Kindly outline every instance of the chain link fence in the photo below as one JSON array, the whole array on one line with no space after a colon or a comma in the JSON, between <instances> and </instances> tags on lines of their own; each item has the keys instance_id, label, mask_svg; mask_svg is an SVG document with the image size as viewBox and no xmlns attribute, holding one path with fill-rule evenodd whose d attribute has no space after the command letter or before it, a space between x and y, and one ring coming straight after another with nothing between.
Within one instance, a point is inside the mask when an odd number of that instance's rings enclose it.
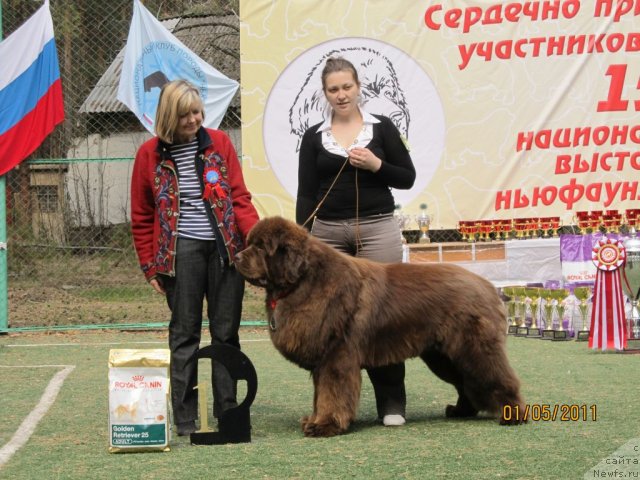
<instances>
[{"instance_id":1,"label":"chain link fence","mask_svg":"<svg viewBox=\"0 0 640 480\"><path fill-rule=\"evenodd\" d=\"M7 224L9 307L9 329L24 330L71 325L78 328L140 326L167 321L168 310L163 299L146 284L138 266L130 235L129 186L134 153L149 136L132 113L116 99L120 67L132 16L132 0L50 0L65 103L65 119L30 158L7 174ZM240 59L238 0L145 0L143 5L155 15L189 48L228 77L240 80ZM1 0L3 37L9 35L41 6L41 0ZM237 93L220 127L228 133L241 156L240 99ZM246 325L264 317L261 293L248 286L243 318ZM458 241L461 237L456 230L431 231L432 242ZM417 242L418 230L405 232L410 242Z\"/></svg>"},{"instance_id":2,"label":"chain link fence","mask_svg":"<svg viewBox=\"0 0 640 480\"><path fill-rule=\"evenodd\" d=\"M64 95L65 119L30 158L7 174L7 215L9 328L13 330L47 328L56 325L73 325L80 328L128 324L135 326L168 321L168 311L164 299L147 285L138 266L130 233L129 187L133 158L139 145L150 136L126 107L116 100L121 60L132 16L133 1L51 0L50 5L53 21ZM202 58L226 75L239 81L239 21L237 0L144 0L144 6L165 23L178 38ZM30 0L1 0L3 38L9 35L39 8L43 2ZM228 132L240 155L240 101L237 93L220 128ZM262 318L261 301L259 310L245 307L245 320ZM249 299L258 294L249 290Z\"/></svg>"}]
</instances>

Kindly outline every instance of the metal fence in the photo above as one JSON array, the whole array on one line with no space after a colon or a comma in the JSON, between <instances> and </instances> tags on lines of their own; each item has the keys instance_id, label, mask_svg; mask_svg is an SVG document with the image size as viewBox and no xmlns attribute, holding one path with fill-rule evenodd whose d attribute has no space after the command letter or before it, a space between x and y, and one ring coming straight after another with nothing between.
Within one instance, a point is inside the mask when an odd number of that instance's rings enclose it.
<instances>
[{"instance_id":1,"label":"metal fence","mask_svg":"<svg viewBox=\"0 0 640 480\"><path fill-rule=\"evenodd\" d=\"M132 0L50 0L64 96L65 119L30 158L7 174L7 216L9 329L15 331L72 326L76 328L101 328L112 326L137 328L167 320L168 310L163 299L146 284L137 264L129 229L129 187L133 156L139 145L150 136L126 107L115 99L122 56L132 16ZM238 0L144 0L145 7L162 20L183 43L224 74L240 81ZM41 6L40 0L0 0L3 37L9 35ZM233 100L220 128L229 133L240 155L240 94ZM242 322L250 324L263 317L259 292L248 289ZM431 232L433 242L457 241L462 237L454 229ZM417 241L417 231L406 232L410 241Z\"/></svg>"},{"instance_id":2,"label":"metal fence","mask_svg":"<svg viewBox=\"0 0 640 480\"><path fill-rule=\"evenodd\" d=\"M7 203L8 287L9 331L15 331L71 325L81 328L130 325L136 327L167 321L168 311L163 299L146 284L137 264L129 229L129 187L133 156L139 145L150 136L128 110L114 98L119 78L117 63L126 42L132 15L132 1L50 0L64 96L65 119L31 157L6 175ZM144 5L160 19L178 19L170 22L173 33L197 54L229 77L239 80L239 21L237 0L145 0ZM2 37L8 36L39 8L43 2L30 0L1 0ZM228 132L240 153L240 101L236 95L220 128ZM245 315L256 317L250 309Z\"/></svg>"}]
</instances>

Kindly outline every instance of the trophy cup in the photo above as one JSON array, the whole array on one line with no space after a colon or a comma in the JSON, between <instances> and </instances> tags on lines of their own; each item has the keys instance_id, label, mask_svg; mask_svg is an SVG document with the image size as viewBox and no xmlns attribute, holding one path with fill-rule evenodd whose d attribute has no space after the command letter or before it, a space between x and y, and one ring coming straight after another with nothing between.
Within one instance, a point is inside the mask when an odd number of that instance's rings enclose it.
<instances>
[{"instance_id":1,"label":"trophy cup","mask_svg":"<svg viewBox=\"0 0 640 480\"><path fill-rule=\"evenodd\" d=\"M465 242L466 241L468 240L469 232L468 233L467 222L465 221L459 221L458 224L458 232L460 233L461 237L461 241Z\"/></svg>"},{"instance_id":2,"label":"trophy cup","mask_svg":"<svg viewBox=\"0 0 640 480\"><path fill-rule=\"evenodd\" d=\"M560 223L560 217L550 217L551 219L552 237L558 237L559 235L559 230L561 226Z\"/></svg>"},{"instance_id":3,"label":"trophy cup","mask_svg":"<svg viewBox=\"0 0 640 480\"><path fill-rule=\"evenodd\" d=\"M574 290L574 294L579 301L578 309L580 313L582 325L580 330L576 332L576 341L585 341L589 339L589 318L588 320L589 305L588 300L591 295L591 289L588 287L576 287Z\"/></svg>"},{"instance_id":4,"label":"trophy cup","mask_svg":"<svg viewBox=\"0 0 640 480\"><path fill-rule=\"evenodd\" d=\"M429 215L426 213L427 205L428 204L424 203L420 205L421 212L419 216L416 216L416 221L418 224L421 234L419 239L419 243L430 243L429 233L430 219Z\"/></svg>"},{"instance_id":5,"label":"trophy cup","mask_svg":"<svg viewBox=\"0 0 640 480\"><path fill-rule=\"evenodd\" d=\"M479 233L479 227L476 223L475 221L468 221L467 224L467 241L470 243L475 243L476 241L476 234Z\"/></svg>"},{"instance_id":6,"label":"trophy cup","mask_svg":"<svg viewBox=\"0 0 640 480\"><path fill-rule=\"evenodd\" d=\"M563 322L567 299L569 295L569 291L566 289L558 289L554 291L554 296L556 300L556 311L558 315L559 328L554 332L554 336L553 340L569 340L568 332L564 328Z\"/></svg>"},{"instance_id":7,"label":"trophy cup","mask_svg":"<svg viewBox=\"0 0 640 480\"><path fill-rule=\"evenodd\" d=\"M565 301L569 293L566 289L555 289L553 290L548 290L546 295L545 314L549 319L548 324L545 320L545 329L543 332L543 338L553 340L569 340L568 331L564 329L563 320L565 308ZM554 310L557 314L558 318L558 329L553 329L553 316ZM547 313L547 306L549 310Z\"/></svg>"},{"instance_id":8,"label":"trophy cup","mask_svg":"<svg viewBox=\"0 0 640 480\"><path fill-rule=\"evenodd\" d=\"M530 307L532 319L531 324L528 328L526 335L528 337L541 337L541 329L538 324L538 315L540 303L540 299L541 293L540 289L535 287L526 288L526 294L531 300Z\"/></svg>"},{"instance_id":9,"label":"trophy cup","mask_svg":"<svg viewBox=\"0 0 640 480\"><path fill-rule=\"evenodd\" d=\"M395 209L394 216L397 222L400 229L403 241L403 244L409 243L409 239L405 237L409 236L405 232L409 224L410 220L410 216L403 213L399 204L396 204Z\"/></svg>"},{"instance_id":10,"label":"trophy cup","mask_svg":"<svg viewBox=\"0 0 640 480\"><path fill-rule=\"evenodd\" d=\"M578 228L578 233L582 235L587 233L588 221L589 217L589 213L585 211L576 211L574 218L574 222Z\"/></svg>"},{"instance_id":11,"label":"trophy cup","mask_svg":"<svg viewBox=\"0 0 640 480\"><path fill-rule=\"evenodd\" d=\"M514 226L515 234L517 239L524 239L525 237L525 233L528 219L518 218L514 220Z\"/></svg>"},{"instance_id":12,"label":"trophy cup","mask_svg":"<svg viewBox=\"0 0 640 480\"><path fill-rule=\"evenodd\" d=\"M602 224L602 220L603 212L599 210L591 211L589 214L588 226L587 233L595 234L600 232L600 227Z\"/></svg>"},{"instance_id":13,"label":"trophy cup","mask_svg":"<svg viewBox=\"0 0 640 480\"><path fill-rule=\"evenodd\" d=\"M627 327L628 331L627 350L634 350L640 349L640 312L638 308L638 302L640 295L640 239L636 236L635 228L631 227L630 232L631 236L623 242L626 250L626 261L623 268L623 289L631 303L631 309L627 318Z\"/></svg>"},{"instance_id":14,"label":"trophy cup","mask_svg":"<svg viewBox=\"0 0 640 480\"><path fill-rule=\"evenodd\" d=\"M512 230L512 221L509 219L505 220L501 220L500 236L500 240L507 240Z\"/></svg>"},{"instance_id":15,"label":"trophy cup","mask_svg":"<svg viewBox=\"0 0 640 480\"><path fill-rule=\"evenodd\" d=\"M542 339L548 340L553 338L553 315L554 311L553 306L553 293L551 289L542 289L541 294L545 301L543 308L545 328L542 332Z\"/></svg>"},{"instance_id":16,"label":"trophy cup","mask_svg":"<svg viewBox=\"0 0 640 480\"><path fill-rule=\"evenodd\" d=\"M637 222L640 218L640 209L626 209L625 214L626 224L628 231L631 231L631 228L636 228L634 229L640 228L640 224Z\"/></svg>"},{"instance_id":17,"label":"trophy cup","mask_svg":"<svg viewBox=\"0 0 640 480\"><path fill-rule=\"evenodd\" d=\"M520 322L516 329L515 336L523 336L527 334L528 330L526 323L526 292L524 287L515 287L514 292L516 296L516 319L520 318Z\"/></svg>"},{"instance_id":18,"label":"trophy cup","mask_svg":"<svg viewBox=\"0 0 640 480\"><path fill-rule=\"evenodd\" d=\"M528 238L535 238L539 237L540 222L540 218L530 218L528 223L527 226Z\"/></svg>"},{"instance_id":19,"label":"trophy cup","mask_svg":"<svg viewBox=\"0 0 640 480\"><path fill-rule=\"evenodd\" d=\"M506 302L507 306L507 310L508 334L516 334L518 326L516 317L517 313L516 294L516 287L508 286L503 288L503 294L509 297Z\"/></svg>"}]
</instances>

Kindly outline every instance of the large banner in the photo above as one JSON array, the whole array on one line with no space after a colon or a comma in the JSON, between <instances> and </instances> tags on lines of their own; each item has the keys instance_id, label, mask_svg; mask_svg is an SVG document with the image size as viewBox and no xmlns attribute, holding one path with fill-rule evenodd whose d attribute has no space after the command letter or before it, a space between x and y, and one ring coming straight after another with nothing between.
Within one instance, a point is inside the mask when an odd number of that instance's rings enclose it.
<instances>
[{"instance_id":1,"label":"large banner","mask_svg":"<svg viewBox=\"0 0 640 480\"><path fill-rule=\"evenodd\" d=\"M412 190L392 192L406 213L416 213L424 202L433 218L432 228L455 228L460 220L496 219L559 216L565 225L572 222L575 211L638 208L640 197L637 178L640 167L640 2L611 0L498 2L482 1L344 0L240 0L243 164L245 177L262 214L294 217L299 142L305 129L321 120L326 104L321 86L320 72L328 56L343 56L358 68L366 111L388 115L408 139L418 175Z\"/></svg>"}]
</instances>

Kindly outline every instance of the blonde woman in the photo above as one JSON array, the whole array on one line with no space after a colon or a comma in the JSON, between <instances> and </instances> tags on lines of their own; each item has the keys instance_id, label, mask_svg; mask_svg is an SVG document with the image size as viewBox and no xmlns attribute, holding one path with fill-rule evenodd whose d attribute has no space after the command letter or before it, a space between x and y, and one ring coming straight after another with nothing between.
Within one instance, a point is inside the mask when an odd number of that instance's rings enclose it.
<instances>
[{"instance_id":1,"label":"blonde woman","mask_svg":"<svg viewBox=\"0 0 640 480\"><path fill-rule=\"evenodd\" d=\"M197 362L186 363L197 351L200 343L204 299L207 299L207 313L212 344L226 344L239 348L239 329L245 282L233 265L234 254L243 249L246 235L258 220L258 215L251 201L234 147L224 132L203 127L204 109L198 90L187 81L177 80L165 84L161 91L155 121L156 137L144 143L136 153L131 186L132 233L141 268L148 282L159 293L165 295L171 312L169 328L169 347L171 351L171 390L173 413L178 435L188 435L196 430L195 420L198 414L197 391L193 390L197 382ZM216 364L213 370L214 416L236 405L236 385L222 365Z\"/></svg>"}]
</instances>

